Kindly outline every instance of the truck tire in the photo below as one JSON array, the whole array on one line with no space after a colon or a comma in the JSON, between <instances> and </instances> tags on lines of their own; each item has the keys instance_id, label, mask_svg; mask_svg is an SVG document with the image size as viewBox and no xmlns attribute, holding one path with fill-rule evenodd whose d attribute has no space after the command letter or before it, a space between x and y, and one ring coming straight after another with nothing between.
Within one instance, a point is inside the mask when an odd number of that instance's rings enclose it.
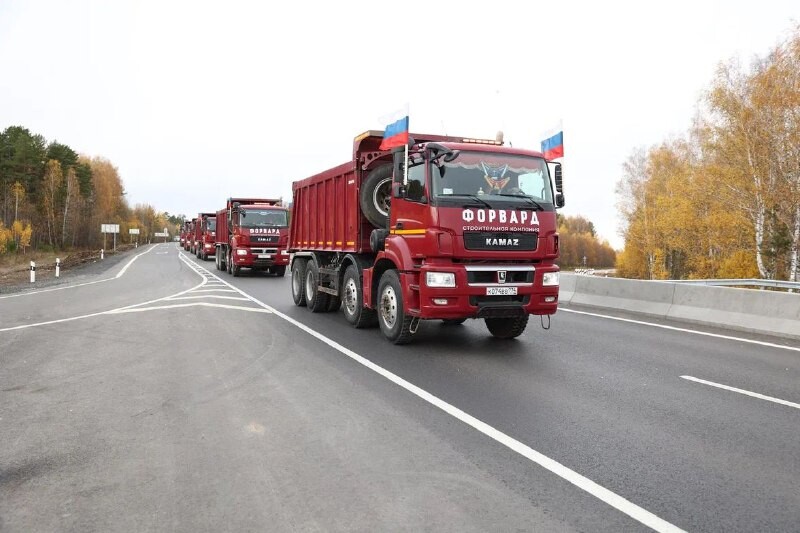
<instances>
[{"instance_id":1,"label":"truck tire","mask_svg":"<svg viewBox=\"0 0 800 533\"><path fill-rule=\"evenodd\" d=\"M327 310L328 304L328 294L318 290L319 278L319 269L315 260L310 260L306 268L305 281L305 288L306 302L308 309L315 313L323 312Z\"/></svg>"},{"instance_id":2,"label":"truck tire","mask_svg":"<svg viewBox=\"0 0 800 533\"><path fill-rule=\"evenodd\" d=\"M232 257L231 250L229 249L226 254L226 271L228 274L232 274L231 268L232 262Z\"/></svg>"},{"instance_id":3,"label":"truck tire","mask_svg":"<svg viewBox=\"0 0 800 533\"><path fill-rule=\"evenodd\" d=\"M356 328L364 328L376 325L377 321L377 315L374 309L365 308L363 305L363 289L361 277L359 270L353 263L346 268L340 292L343 305L344 314L347 321Z\"/></svg>"},{"instance_id":4,"label":"truck tire","mask_svg":"<svg viewBox=\"0 0 800 533\"><path fill-rule=\"evenodd\" d=\"M334 312L338 311L341 306L341 299L339 296L335 296L328 294L328 305L326 309L327 312Z\"/></svg>"},{"instance_id":5,"label":"truck tire","mask_svg":"<svg viewBox=\"0 0 800 533\"><path fill-rule=\"evenodd\" d=\"M278 277L282 277L285 276L286 270L286 266L284 265L279 265L281 266L276 266L272 268L272 272Z\"/></svg>"},{"instance_id":6,"label":"truck tire","mask_svg":"<svg viewBox=\"0 0 800 533\"><path fill-rule=\"evenodd\" d=\"M466 320L466 318L460 318L458 319L443 319L442 321L444 326L450 326L459 325L463 324Z\"/></svg>"},{"instance_id":7,"label":"truck tire","mask_svg":"<svg viewBox=\"0 0 800 533\"><path fill-rule=\"evenodd\" d=\"M295 259L292 264L291 273L291 282L293 299L296 306L306 306L305 283L305 279L307 260L305 259Z\"/></svg>"},{"instance_id":8,"label":"truck tire","mask_svg":"<svg viewBox=\"0 0 800 533\"><path fill-rule=\"evenodd\" d=\"M396 345L409 343L413 335L410 330L413 318L405 313L405 309L399 276L396 270L387 270L382 276L379 284L377 305L379 326L386 338Z\"/></svg>"},{"instance_id":9,"label":"truck tire","mask_svg":"<svg viewBox=\"0 0 800 533\"><path fill-rule=\"evenodd\" d=\"M494 337L504 339L509 339L517 337L523 333L528 323L529 315L528 314L507 318L485 318L486 327Z\"/></svg>"},{"instance_id":10,"label":"truck tire","mask_svg":"<svg viewBox=\"0 0 800 533\"><path fill-rule=\"evenodd\" d=\"M362 185L360 192L360 205L362 212L369 222L377 228L388 229L388 223L389 211L391 200L392 178L392 164L386 164L378 167L371 171Z\"/></svg>"}]
</instances>

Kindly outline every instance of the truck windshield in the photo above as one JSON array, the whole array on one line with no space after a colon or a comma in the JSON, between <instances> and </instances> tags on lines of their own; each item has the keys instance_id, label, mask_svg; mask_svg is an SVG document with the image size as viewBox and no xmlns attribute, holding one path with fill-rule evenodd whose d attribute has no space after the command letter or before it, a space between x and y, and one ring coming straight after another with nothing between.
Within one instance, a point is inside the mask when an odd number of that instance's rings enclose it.
<instances>
[{"instance_id":1,"label":"truck windshield","mask_svg":"<svg viewBox=\"0 0 800 533\"><path fill-rule=\"evenodd\" d=\"M215 218L208 218L206 224L206 231L215 231L216 227L216 222Z\"/></svg>"},{"instance_id":2,"label":"truck windshield","mask_svg":"<svg viewBox=\"0 0 800 533\"><path fill-rule=\"evenodd\" d=\"M462 151L453 162L444 163L441 170L435 166L431 169L434 193L437 200L462 200L466 196L477 196L486 202L507 202L537 204L552 209L553 197L546 161L542 158L486 152L472 152Z\"/></svg>"},{"instance_id":3,"label":"truck windshield","mask_svg":"<svg viewBox=\"0 0 800 533\"><path fill-rule=\"evenodd\" d=\"M283 210L269 210L243 209L241 212L241 225L248 228L267 227L287 227L287 212Z\"/></svg>"}]
</instances>

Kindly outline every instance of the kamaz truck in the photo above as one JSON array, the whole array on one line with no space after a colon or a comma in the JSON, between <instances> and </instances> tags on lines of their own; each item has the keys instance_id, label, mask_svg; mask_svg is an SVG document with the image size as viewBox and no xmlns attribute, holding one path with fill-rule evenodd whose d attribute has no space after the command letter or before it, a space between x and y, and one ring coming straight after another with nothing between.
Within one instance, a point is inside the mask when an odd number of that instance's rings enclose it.
<instances>
[{"instance_id":1,"label":"kamaz truck","mask_svg":"<svg viewBox=\"0 0 800 533\"><path fill-rule=\"evenodd\" d=\"M216 212L216 232L215 255L216 268L227 272L236 277L240 275L241 270L262 271L279 276L284 276L290 257L286 251L288 240L288 210L282 206L280 199L241 198L228 198L225 209Z\"/></svg>"},{"instance_id":2,"label":"kamaz truck","mask_svg":"<svg viewBox=\"0 0 800 533\"><path fill-rule=\"evenodd\" d=\"M549 316L557 312L559 285L559 241L555 209L564 205L561 164L546 161L540 152L504 146L501 141L412 133L409 146L389 151L380 149L383 132L369 131L355 138L351 161L294 183L289 249L292 254L291 287L294 303L315 312L337 311L341 306L345 319L357 329L378 324L387 339L396 344L409 342L422 320L439 320L453 326L470 319L483 319L491 335L505 339L517 337L525 330L530 315L542 315L542 327L549 327Z\"/></svg>"}]
</instances>

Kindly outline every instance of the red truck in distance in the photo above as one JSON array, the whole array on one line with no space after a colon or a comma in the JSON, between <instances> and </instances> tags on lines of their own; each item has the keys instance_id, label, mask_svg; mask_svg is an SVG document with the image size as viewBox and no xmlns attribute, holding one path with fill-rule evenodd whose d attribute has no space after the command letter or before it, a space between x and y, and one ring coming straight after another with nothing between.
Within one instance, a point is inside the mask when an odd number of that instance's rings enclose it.
<instances>
[{"instance_id":1,"label":"red truck in distance","mask_svg":"<svg viewBox=\"0 0 800 533\"><path fill-rule=\"evenodd\" d=\"M491 335L501 338L517 338L525 329L530 315L553 315L557 310L559 286L559 242L555 209L564 205L561 163L548 163L540 152L503 146L502 142L449 136L412 134L407 159L403 148L381 152L382 131L369 131L355 138L352 161L294 183L289 249L292 254L291 287L294 303L315 312L335 311L341 307L346 318L356 329L378 324L387 340L399 345L410 341L421 320L441 319L446 325L457 325L469 318L483 319Z\"/></svg>"},{"instance_id":2,"label":"red truck in distance","mask_svg":"<svg viewBox=\"0 0 800 533\"><path fill-rule=\"evenodd\" d=\"M215 261L217 269L226 271L234 276L239 276L242 268L246 268L252 271L262 271L284 277L290 257L286 251L288 240L288 209L282 206L280 199L238 198L229 198L225 209L216 212L216 240Z\"/></svg>"},{"instance_id":3,"label":"red truck in distance","mask_svg":"<svg viewBox=\"0 0 800 533\"><path fill-rule=\"evenodd\" d=\"M181 228L179 244L182 248L186 249L185 242L186 244L186 237L189 233L190 229L191 221L186 220Z\"/></svg>"},{"instance_id":4,"label":"red truck in distance","mask_svg":"<svg viewBox=\"0 0 800 533\"><path fill-rule=\"evenodd\" d=\"M197 219L195 230L195 243L196 241L195 256L204 261L208 259L209 255L215 256L215 247L216 240L215 236L216 224L216 213L199 213Z\"/></svg>"},{"instance_id":5,"label":"red truck in distance","mask_svg":"<svg viewBox=\"0 0 800 533\"><path fill-rule=\"evenodd\" d=\"M187 222L188 225L184 243L184 249L192 253L195 253L195 228L198 220L194 217L191 221Z\"/></svg>"}]
</instances>

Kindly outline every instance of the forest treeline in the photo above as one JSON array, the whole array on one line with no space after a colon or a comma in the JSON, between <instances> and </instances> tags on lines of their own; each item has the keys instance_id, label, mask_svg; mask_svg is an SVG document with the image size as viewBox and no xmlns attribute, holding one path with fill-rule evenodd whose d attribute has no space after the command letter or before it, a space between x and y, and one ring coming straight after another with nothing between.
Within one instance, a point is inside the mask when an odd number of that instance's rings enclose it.
<instances>
[{"instance_id":1,"label":"forest treeline","mask_svg":"<svg viewBox=\"0 0 800 533\"><path fill-rule=\"evenodd\" d=\"M735 60L721 64L702 100L692 128L683 137L669 140L659 145L634 151L625 164L617 189L624 226L625 249L617 257L617 272L619 276L650 279L719 278L752 278L798 280L800 233L800 28L796 28L791 37L745 67Z\"/></svg>"},{"instance_id":2,"label":"forest treeline","mask_svg":"<svg viewBox=\"0 0 800 533\"><path fill-rule=\"evenodd\" d=\"M116 242L129 242L129 228L140 228L139 241L145 242L165 227L173 228L180 223L180 219L158 211L149 204L141 204L131 207L126 200L124 186L117 168L107 158L82 156L68 145L53 141L48 142L43 135L32 133L22 126L10 126L0 133L0 252L23 252L29 248L59 250L75 248L100 248L103 244L103 236L100 232L101 224L119 224L121 230Z\"/></svg>"},{"instance_id":3,"label":"forest treeline","mask_svg":"<svg viewBox=\"0 0 800 533\"><path fill-rule=\"evenodd\" d=\"M609 268L615 265L616 252L607 241L600 241L596 233L593 223L583 216L564 216L558 215L558 228L560 243L560 257L558 263L563 268L589 267L594 268Z\"/></svg>"}]
</instances>

